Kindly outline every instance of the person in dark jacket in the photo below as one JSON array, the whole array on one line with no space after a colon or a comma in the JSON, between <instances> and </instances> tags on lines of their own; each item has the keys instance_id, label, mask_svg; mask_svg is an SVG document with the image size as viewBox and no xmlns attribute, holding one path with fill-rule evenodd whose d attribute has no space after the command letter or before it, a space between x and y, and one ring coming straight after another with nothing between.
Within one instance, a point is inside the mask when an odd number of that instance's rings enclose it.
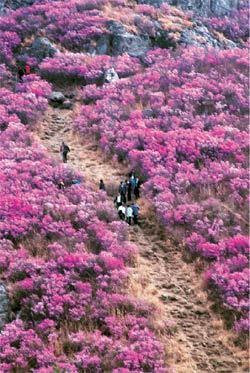
<instances>
[{"instance_id":1,"label":"person in dark jacket","mask_svg":"<svg viewBox=\"0 0 250 373\"><path fill-rule=\"evenodd\" d=\"M119 192L122 198L122 201L125 205L126 203L126 196L127 186L125 182L123 181L121 181L119 188Z\"/></svg>"},{"instance_id":2,"label":"person in dark jacket","mask_svg":"<svg viewBox=\"0 0 250 373\"><path fill-rule=\"evenodd\" d=\"M19 81L22 81L24 74L23 68L20 66L18 66L17 71Z\"/></svg>"},{"instance_id":3,"label":"person in dark jacket","mask_svg":"<svg viewBox=\"0 0 250 373\"><path fill-rule=\"evenodd\" d=\"M133 172L129 174L131 175L130 176L129 180L131 184L132 193L134 193L135 187L135 176Z\"/></svg>"},{"instance_id":4,"label":"person in dark jacket","mask_svg":"<svg viewBox=\"0 0 250 373\"><path fill-rule=\"evenodd\" d=\"M132 188L130 180L127 182L127 195L128 201L131 201L131 198Z\"/></svg>"},{"instance_id":5,"label":"person in dark jacket","mask_svg":"<svg viewBox=\"0 0 250 373\"><path fill-rule=\"evenodd\" d=\"M67 157L67 156L70 151L70 149L68 145L63 142L62 143L60 149L61 155L62 153L62 158L64 163L67 163L68 158Z\"/></svg>"},{"instance_id":6,"label":"person in dark jacket","mask_svg":"<svg viewBox=\"0 0 250 373\"><path fill-rule=\"evenodd\" d=\"M134 202L131 206L131 207L133 211L133 220L135 225L138 224L139 208L139 206L135 203Z\"/></svg>"},{"instance_id":7,"label":"person in dark jacket","mask_svg":"<svg viewBox=\"0 0 250 373\"><path fill-rule=\"evenodd\" d=\"M105 191L106 190L105 185L103 180L101 178L100 182L99 187L100 190L104 190Z\"/></svg>"},{"instance_id":8,"label":"person in dark jacket","mask_svg":"<svg viewBox=\"0 0 250 373\"><path fill-rule=\"evenodd\" d=\"M141 183L139 178L137 176L135 180L135 185L134 194L136 199L140 198L140 189Z\"/></svg>"}]
</instances>

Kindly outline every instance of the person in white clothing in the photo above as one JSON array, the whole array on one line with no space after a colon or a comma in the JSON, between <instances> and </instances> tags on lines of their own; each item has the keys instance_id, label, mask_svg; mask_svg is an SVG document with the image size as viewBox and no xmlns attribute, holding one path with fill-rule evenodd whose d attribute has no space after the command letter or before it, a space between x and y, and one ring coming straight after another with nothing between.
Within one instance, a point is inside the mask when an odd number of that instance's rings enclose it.
<instances>
[{"instance_id":1,"label":"person in white clothing","mask_svg":"<svg viewBox=\"0 0 250 373\"><path fill-rule=\"evenodd\" d=\"M131 223L133 216L133 210L131 206L129 204L128 207L126 209L126 219L129 225L131 225Z\"/></svg>"},{"instance_id":2,"label":"person in white clothing","mask_svg":"<svg viewBox=\"0 0 250 373\"><path fill-rule=\"evenodd\" d=\"M118 214L120 218L120 219L125 220L126 208L124 205L122 205L118 207Z\"/></svg>"},{"instance_id":3,"label":"person in white clothing","mask_svg":"<svg viewBox=\"0 0 250 373\"><path fill-rule=\"evenodd\" d=\"M117 210L122 204L122 198L121 194L117 194L119 195L114 199L114 202L116 205Z\"/></svg>"}]
</instances>

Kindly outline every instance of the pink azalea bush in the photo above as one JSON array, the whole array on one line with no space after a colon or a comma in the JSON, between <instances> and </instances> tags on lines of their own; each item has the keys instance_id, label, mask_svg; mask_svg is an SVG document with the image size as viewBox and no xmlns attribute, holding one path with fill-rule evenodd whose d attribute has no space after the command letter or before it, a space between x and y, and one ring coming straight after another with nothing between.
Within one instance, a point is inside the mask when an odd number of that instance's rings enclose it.
<instances>
[{"instance_id":1,"label":"pink azalea bush","mask_svg":"<svg viewBox=\"0 0 250 373\"><path fill-rule=\"evenodd\" d=\"M42 81L39 76L32 74L31 75L24 77L23 83L17 84L14 92L8 88L0 88L0 105L3 105L6 111L10 115L15 115L25 124L31 124L36 122L41 115L47 108L47 98L51 92L51 88L50 84L45 81Z\"/></svg>"},{"instance_id":2,"label":"pink azalea bush","mask_svg":"<svg viewBox=\"0 0 250 373\"><path fill-rule=\"evenodd\" d=\"M138 60L127 55L115 57L111 57L106 55L93 57L82 54L71 53L65 54L62 53L53 58L49 58L43 61L39 66L40 73L45 78L52 81L65 79L73 81L81 82L85 84L90 84L96 82L100 82L103 80L105 71L113 67L120 77L124 77L132 75L140 71L141 69L141 65Z\"/></svg>"}]
</instances>

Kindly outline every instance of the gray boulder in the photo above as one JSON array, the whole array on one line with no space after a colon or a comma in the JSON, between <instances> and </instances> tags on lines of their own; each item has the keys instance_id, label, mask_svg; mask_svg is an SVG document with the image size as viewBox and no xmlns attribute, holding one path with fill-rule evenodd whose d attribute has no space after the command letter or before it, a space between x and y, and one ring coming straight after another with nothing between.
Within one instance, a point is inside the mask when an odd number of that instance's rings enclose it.
<instances>
[{"instance_id":1,"label":"gray boulder","mask_svg":"<svg viewBox=\"0 0 250 373\"><path fill-rule=\"evenodd\" d=\"M218 47L220 46L218 41L212 37L212 36L206 26L197 26L192 29L186 29L182 32L180 40L181 44L197 46L198 47L205 47L203 46L212 47Z\"/></svg>"},{"instance_id":2,"label":"gray boulder","mask_svg":"<svg viewBox=\"0 0 250 373\"><path fill-rule=\"evenodd\" d=\"M7 321L9 308L9 301L7 291L5 287L1 282L0 284L0 328L1 330Z\"/></svg>"},{"instance_id":3,"label":"gray boulder","mask_svg":"<svg viewBox=\"0 0 250 373\"><path fill-rule=\"evenodd\" d=\"M100 55L106 55L110 54L111 40L111 39L110 35L103 34L98 40L97 39L95 50L95 54Z\"/></svg>"},{"instance_id":4,"label":"gray boulder","mask_svg":"<svg viewBox=\"0 0 250 373\"><path fill-rule=\"evenodd\" d=\"M112 54L116 56L116 55L120 55L124 53L128 53L130 56L134 57L138 57L144 54L150 49L151 43L149 37L146 35L139 35L141 36L135 35L127 32L122 34L118 34L113 37L112 48Z\"/></svg>"},{"instance_id":5,"label":"gray boulder","mask_svg":"<svg viewBox=\"0 0 250 373\"><path fill-rule=\"evenodd\" d=\"M191 45L199 47L205 47L226 48L232 48L237 47L235 43L231 41L226 39L222 42L218 41L211 33L206 26L198 24L196 24L196 26L192 29L186 29L182 32L180 40L180 43L185 45L187 46Z\"/></svg>"},{"instance_id":6,"label":"gray boulder","mask_svg":"<svg viewBox=\"0 0 250 373\"><path fill-rule=\"evenodd\" d=\"M109 83L119 80L119 77L117 73L114 69L115 68L111 68L107 70L104 75L104 81L105 83Z\"/></svg>"},{"instance_id":7,"label":"gray boulder","mask_svg":"<svg viewBox=\"0 0 250 373\"><path fill-rule=\"evenodd\" d=\"M65 100L65 97L63 93L58 91L53 91L50 96L49 98L49 102L54 106L58 106L63 104Z\"/></svg>"},{"instance_id":8,"label":"gray boulder","mask_svg":"<svg viewBox=\"0 0 250 373\"><path fill-rule=\"evenodd\" d=\"M30 48L27 49L26 53L31 56L35 57L40 61L41 61L45 58L49 57L53 57L55 54L59 52L58 50L47 38L43 37L38 37L40 38L35 39Z\"/></svg>"},{"instance_id":9,"label":"gray boulder","mask_svg":"<svg viewBox=\"0 0 250 373\"><path fill-rule=\"evenodd\" d=\"M0 3L0 11L4 12L5 8L17 9L21 7L33 5L35 1L36 0L1 0Z\"/></svg>"},{"instance_id":10,"label":"gray boulder","mask_svg":"<svg viewBox=\"0 0 250 373\"><path fill-rule=\"evenodd\" d=\"M0 0L0 15L2 15L4 13L6 0Z\"/></svg>"},{"instance_id":11,"label":"gray boulder","mask_svg":"<svg viewBox=\"0 0 250 373\"><path fill-rule=\"evenodd\" d=\"M148 108L149 109L144 109L142 113L143 114L143 118L145 119L149 119L154 117L154 111L152 109Z\"/></svg>"},{"instance_id":12,"label":"gray boulder","mask_svg":"<svg viewBox=\"0 0 250 373\"><path fill-rule=\"evenodd\" d=\"M73 104L71 100L68 99L64 101L62 105L63 110L64 109L68 109L68 110L72 108L73 106Z\"/></svg>"},{"instance_id":13,"label":"gray boulder","mask_svg":"<svg viewBox=\"0 0 250 373\"><path fill-rule=\"evenodd\" d=\"M112 20L108 20L110 21L107 21L106 25L111 34L115 35L120 34L122 34L126 32L126 29L122 23Z\"/></svg>"},{"instance_id":14,"label":"gray boulder","mask_svg":"<svg viewBox=\"0 0 250 373\"><path fill-rule=\"evenodd\" d=\"M125 27L121 23L114 21L108 21L106 25L110 33L109 49L111 54L115 56L120 55L124 53L128 53L129 55L134 57L138 57L144 54L150 49L151 44L150 39L148 35L135 35L126 31Z\"/></svg>"}]
</instances>

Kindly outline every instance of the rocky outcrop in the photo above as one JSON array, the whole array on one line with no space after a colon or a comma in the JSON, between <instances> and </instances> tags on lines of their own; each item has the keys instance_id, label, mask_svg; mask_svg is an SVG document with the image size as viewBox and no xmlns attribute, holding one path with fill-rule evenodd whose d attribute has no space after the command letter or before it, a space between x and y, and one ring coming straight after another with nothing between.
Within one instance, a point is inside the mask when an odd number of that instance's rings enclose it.
<instances>
[{"instance_id":1,"label":"rocky outcrop","mask_svg":"<svg viewBox=\"0 0 250 373\"><path fill-rule=\"evenodd\" d=\"M239 0L138 0L138 3L143 4L148 4L157 7L161 6L163 3L167 3L171 5L180 7L185 10L190 10L199 15L204 16L223 16L229 14L233 10L237 8L239 4Z\"/></svg>"},{"instance_id":2,"label":"rocky outcrop","mask_svg":"<svg viewBox=\"0 0 250 373\"><path fill-rule=\"evenodd\" d=\"M126 53L133 57L138 57L146 53L150 48L150 40L148 36L146 35L136 35L126 32L127 33L115 35L113 38L112 49L112 53L114 56Z\"/></svg>"},{"instance_id":3,"label":"rocky outcrop","mask_svg":"<svg viewBox=\"0 0 250 373\"><path fill-rule=\"evenodd\" d=\"M129 33L122 24L116 21L108 21L106 25L110 33L102 36L97 42L93 54L107 54L116 56L121 54L128 53L130 56L142 58L148 50L149 50L153 47L168 48L176 48L179 44L187 46L191 45L199 47L234 48L236 45L231 41L225 38L221 41L205 26L198 20L192 22L192 26L187 27L180 31L180 37L178 41L174 40L171 36L171 33L162 26L160 22L156 21L152 21L151 34L140 34L140 15L136 17L136 25L138 28L138 34Z\"/></svg>"},{"instance_id":4,"label":"rocky outcrop","mask_svg":"<svg viewBox=\"0 0 250 373\"><path fill-rule=\"evenodd\" d=\"M49 99L50 104L55 107L59 106L63 104L65 100L65 97L63 93L58 91L53 91L50 96Z\"/></svg>"},{"instance_id":5,"label":"rocky outcrop","mask_svg":"<svg viewBox=\"0 0 250 373\"><path fill-rule=\"evenodd\" d=\"M24 6L28 6L32 5L35 1L36 0L0 0L0 13L3 13L6 8L15 9L17 9Z\"/></svg>"},{"instance_id":6,"label":"rocky outcrop","mask_svg":"<svg viewBox=\"0 0 250 373\"><path fill-rule=\"evenodd\" d=\"M39 60L44 60L42 59L49 57L53 57L57 52L58 54L58 50L53 43L50 42L47 38L43 37L38 37L40 38L35 39L30 48L30 54L35 57Z\"/></svg>"},{"instance_id":7,"label":"rocky outcrop","mask_svg":"<svg viewBox=\"0 0 250 373\"><path fill-rule=\"evenodd\" d=\"M121 55L126 53L133 57L139 57L145 54L152 46L150 38L147 34L139 35L141 34L135 34L128 32L124 26L120 22L109 20L106 24L107 29L108 33L104 34L96 40L95 47L85 48L83 48L85 51L93 55L103 55L105 54L115 56Z\"/></svg>"},{"instance_id":8,"label":"rocky outcrop","mask_svg":"<svg viewBox=\"0 0 250 373\"><path fill-rule=\"evenodd\" d=\"M53 91L49 97L49 102L51 106L56 108L58 107L62 109L68 109L66 110L72 109L73 105L73 102L74 94L68 94L64 95L62 92L58 91Z\"/></svg>"},{"instance_id":9,"label":"rocky outcrop","mask_svg":"<svg viewBox=\"0 0 250 373\"><path fill-rule=\"evenodd\" d=\"M107 28L110 32L109 43L108 49L112 55L116 56L124 53L128 53L129 55L134 57L138 57L146 53L150 49L151 45L150 39L148 35L136 35L128 32L122 24L118 22L114 21L107 21Z\"/></svg>"},{"instance_id":10,"label":"rocky outcrop","mask_svg":"<svg viewBox=\"0 0 250 373\"><path fill-rule=\"evenodd\" d=\"M187 46L192 45L198 47L205 47L226 48L232 48L237 47L235 43L225 38L223 42L218 41L210 32L207 27L201 24L202 23L196 23L192 29L186 29L182 32L180 40L180 43Z\"/></svg>"},{"instance_id":11,"label":"rocky outcrop","mask_svg":"<svg viewBox=\"0 0 250 373\"><path fill-rule=\"evenodd\" d=\"M50 40L44 37L37 37L33 42L30 47L24 48L21 53L23 58L24 57L28 56L29 57L34 57L40 62L45 58L49 57L53 57L55 54L59 52L55 45L54 44L50 42Z\"/></svg>"},{"instance_id":12,"label":"rocky outcrop","mask_svg":"<svg viewBox=\"0 0 250 373\"><path fill-rule=\"evenodd\" d=\"M119 80L119 77L117 73L114 69L115 68L110 68L112 69L109 69L105 72L104 77L104 82L107 83L111 83L115 81Z\"/></svg>"},{"instance_id":13,"label":"rocky outcrop","mask_svg":"<svg viewBox=\"0 0 250 373\"><path fill-rule=\"evenodd\" d=\"M0 330L1 330L7 321L8 315L9 305L9 301L7 291L5 287L1 282L0 284Z\"/></svg>"}]
</instances>

